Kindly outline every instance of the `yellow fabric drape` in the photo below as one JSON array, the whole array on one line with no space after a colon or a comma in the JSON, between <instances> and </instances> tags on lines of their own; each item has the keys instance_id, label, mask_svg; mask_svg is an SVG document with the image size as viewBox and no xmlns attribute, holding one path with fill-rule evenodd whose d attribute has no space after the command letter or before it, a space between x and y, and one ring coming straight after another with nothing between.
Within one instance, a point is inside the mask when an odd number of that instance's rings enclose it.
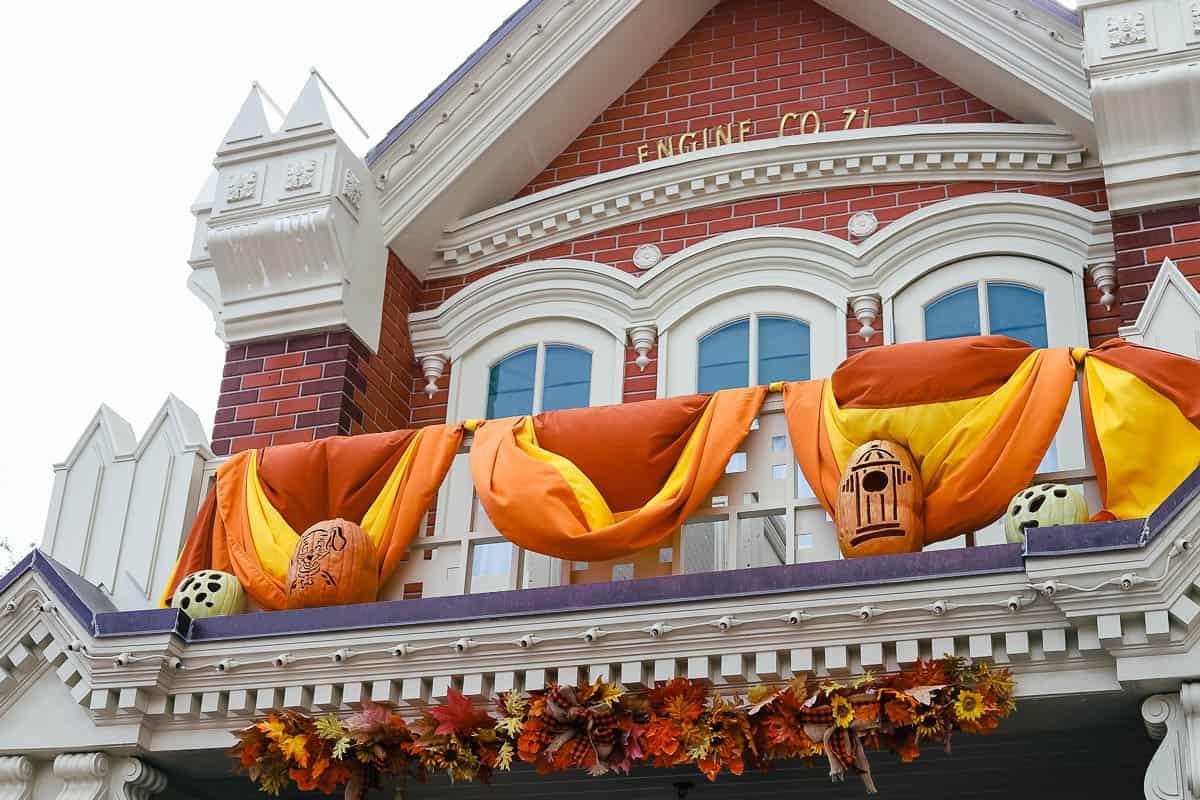
<instances>
[{"instance_id":1,"label":"yellow fabric drape","mask_svg":"<svg viewBox=\"0 0 1200 800\"><path fill-rule=\"evenodd\" d=\"M1188 358L1125 343L1106 343L1085 358L1085 419L1104 506L1099 518L1131 519L1149 515L1200 463L1200 401L1200 363Z\"/></svg>"},{"instance_id":2,"label":"yellow fabric drape","mask_svg":"<svg viewBox=\"0 0 1200 800\"><path fill-rule=\"evenodd\" d=\"M937 380L936 371L961 368L952 361L920 354L924 344L934 353L977 344L967 340L902 346L910 369L920 369L916 364L928 364L907 396L903 388L866 389L853 396L852 404L839 402L837 384L865 383L865 377L835 373L832 379L786 384L784 390L789 431L801 470L829 514L835 513L839 479L855 447L873 439L889 439L907 448L920 470L925 491L925 543L940 541L989 523L1002 514L1013 494L1026 487L1055 434L1069 398L1075 369L1068 350L1016 351L1005 341L997 350L993 381L952 393ZM846 361L839 369L862 370L865 362ZM975 351L975 359L987 358L987 348ZM985 391L974 396L953 396L968 391ZM952 395L949 399L938 399L941 392Z\"/></svg>"}]
</instances>

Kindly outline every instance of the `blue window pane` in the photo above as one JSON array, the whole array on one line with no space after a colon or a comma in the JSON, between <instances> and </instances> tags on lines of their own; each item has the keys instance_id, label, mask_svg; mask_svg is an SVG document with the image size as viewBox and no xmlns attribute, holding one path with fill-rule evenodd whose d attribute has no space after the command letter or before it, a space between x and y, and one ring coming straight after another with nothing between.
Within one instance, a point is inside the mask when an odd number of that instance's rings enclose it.
<instances>
[{"instance_id":1,"label":"blue window pane","mask_svg":"<svg viewBox=\"0 0 1200 800\"><path fill-rule=\"evenodd\" d=\"M807 324L794 320L777 317L760 317L758 321L758 370L757 383L764 384L779 381L807 380L810 376L810 330Z\"/></svg>"},{"instance_id":2,"label":"blue window pane","mask_svg":"<svg viewBox=\"0 0 1200 800\"><path fill-rule=\"evenodd\" d=\"M1002 283L988 283L987 290L990 330L992 334L1003 335L1025 342L1036 348L1047 348L1047 337L1045 307L1043 294L1039 291L1021 286Z\"/></svg>"},{"instance_id":3,"label":"blue window pane","mask_svg":"<svg viewBox=\"0 0 1200 800\"><path fill-rule=\"evenodd\" d=\"M547 411L588 406L590 397L590 374L592 357L591 353L577 348L565 346L546 346L542 410Z\"/></svg>"},{"instance_id":4,"label":"blue window pane","mask_svg":"<svg viewBox=\"0 0 1200 800\"><path fill-rule=\"evenodd\" d=\"M536 363L536 348L529 348L511 355L492 366L490 372L487 411L487 418L495 418L525 415L533 412L534 386Z\"/></svg>"},{"instance_id":5,"label":"blue window pane","mask_svg":"<svg viewBox=\"0 0 1200 800\"><path fill-rule=\"evenodd\" d=\"M721 389L747 386L749 382L749 320L742 320L727 325L703 337L699 343L699 363L698 392L713 392Z\"/></svg>"},{"instance_id":6,"label":"blue window pane","mask_svg":"<svg viewBox=\"0 0 1200 800\"><path fill-rule=\"evenodd\" d=\"M925 308L925 340L936 340L967 336L975 336L981 333L978 303L978 294L976 286L962 288L940 298Z\"/></svg>"}]
</instances>

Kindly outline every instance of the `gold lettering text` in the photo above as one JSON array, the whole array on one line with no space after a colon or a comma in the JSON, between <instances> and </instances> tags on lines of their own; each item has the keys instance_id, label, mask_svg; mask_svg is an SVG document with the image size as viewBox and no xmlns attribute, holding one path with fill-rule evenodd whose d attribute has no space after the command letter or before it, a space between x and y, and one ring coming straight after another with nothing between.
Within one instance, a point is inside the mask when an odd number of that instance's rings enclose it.
<instances>
[{"instance_id":1,"label":"gold lettering text","mask_svg":"<svg viewBox=\"0 0 1200 800\"><path fill-rule=\"evenodd\" d=\"M801 134L806 134L810 133L815 134L819 133L821 129L821 120L816 111L805 111L801 117L800 122L800 130ZM813 126L811 131L807 130L810 120L811 119Z\"/></svg>"},{"instance_id":2,"label":"gold lettering text","mask_svg":"<svg viewBox=\"0 0 1200 800\"><path fill-rule=\"evenodd\" d=\"M649 154L649 146L647 143L643 143L638 146L637 150L638 154L638 159L639 163L643 163Z\"/></svg>"},{"instance_id":3,"label":"gold lettering text","mask_svg":"<svg viewBox=\"0 0 1200 800\"><path fill-rule=\"evenodd\" d=\"M680 153L691 152L696 149L695 142L696 134L693 132L686 132L688 133L681 134L678 139L678 148Z\"/></svg>"},{"instance_id":4,"label":"gold lettering text","mask_svg":"<svg viewBox=\"0 0 1200 800\"><path fill-rule=\"evenodd\" d=\"M732 143L732 123L725 126L718 125L715 129L715 145L719 147L723 144L728 144Z\"/></svg>"},{"instance_id":5,"label":"gold lettering text","mask_svg":"<svg viewBox=\"0 0 1200 800\"><path fill-rule=\"evenodd\" d=\"M658 140L657 143L657 157L660 158L668 157L674 155L673 147L673 143L670 137L666 137Z\"/></svg>"},{"instance_id":6,"label":"gold lettering text","mask_svg":"<svg viewBox=\"0 0 1200 800\"><path fill-rule=\"evenodd\" d=\"M778 135L782 137L784 134L785 127L790 120L797 119L800 115L795 112L788 112L782 116L779 126L779 133Z\"/></svg>"},{"instance_id":7,"label":"gold lettering text","mask_svg":"<svg viewBox=\"0 0 1200 800\"><path fill-rule=\"evenodd\" d=\"M752 133L752 122L749 120L742 120L738 122L739 132L739 141L745 142L747 133Z\"/></svg>"},{"instance_id":8,"label":"gold lettering text","mask_svg":"<svg viewBox=\"0 0 1200 800\"><path fill-rule=\"evenodd\" d=\"M857 115L857 109L846 109L842 112L846 117L843 129L845 130L850 128Z\"/></svg>"}]
</instances>

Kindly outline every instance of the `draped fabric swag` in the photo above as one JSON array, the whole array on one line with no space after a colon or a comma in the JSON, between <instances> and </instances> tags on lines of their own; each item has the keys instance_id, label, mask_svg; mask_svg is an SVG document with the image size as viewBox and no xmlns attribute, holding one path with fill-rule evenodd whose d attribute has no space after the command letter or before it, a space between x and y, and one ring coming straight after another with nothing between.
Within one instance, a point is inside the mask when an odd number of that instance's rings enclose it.
<instances>
[{"instance_id":1,"label":"draped fabric swag","mask_svg":"<svg viewBox=\"0 0 1200 800\"><path fill-rule=\"evenodd\" d=\"M831 516L834 512L841 474L854 448L873 439L888 439L908 448L920 470L925 490L925 544L939 541L985 526L1002 514L1014 493L1028 486L1056 432L1069 399L1075 372L1069 349L1037 350L1004 336L983 336L890 346L864 351L844 361L829 379L784 384L783 392L790 437L799 463L816 496Z\"/></svg>"},{"instance_id":2,"label":"draped fabric swag","mask_svg":"<svg viewBox=\"0 0 1200 800\"><path fill-rule=\"evenodd\" d=\"M1100 519L1126 519L1147 516L1200 464L1200 361L1115 339L1088 351L1077 351L1083 362L1085 376L1083 396L1084 422L1104 507Z\"/></svg>"},{"instance_id":3,"label":"draped fabric swag","mask_svg":"<svg viewBox=\"0 0 1200 800\"><path fill-rule=\"evenodd\" d=\"M285 581L289 562L300 533L319 521L339 517L359 522L377 549L382 586L405 557L411 541L430 506L463 439L462 425L440 425L422 429L324 439L314 442L243 451L219 467L216 484L204 502L161 601L165 606L182 577L199 569L215 569L234 573L258 606L270 610L285 608Z\"/></svg>"},{"instance_id":4,"label":"draped fabric swag","mask_svg":"<svg viewBox=\"0 0 1200 800\"><path fill-rule=\"evenodd\" d=\"M633 553L658 541L678 528L705 500L759 412L768 388L761 386L623 405L549 412L540 415L487 421L477 429L471 451L471 467L477 494L492 524L514 543L537 552L570 560L603 561Z\"/></svg>"},{"instance_id":5,"label":"draped fabric swag","mask_svg":"<svg viewBox=\"0 0 1200 800\"><path fill-rule=\"evenodd\" d=\"M1013 495L1029 485L1062 420L1079 363L1083 365L1083 419L1104 506L1097 519L1127 519L1149 515L1200 463L1200 361L1115 340L1093 349L1037 349L1001 335L876 347L847 359L826 379L771 385L782 392L789 433L798 463L820 502L832 516L843 469L855 447L876 438L904 445L914 458L925 488L925 544L986 526L1002 514ZM705 502L759 413L769 387L760 386L642 402L467 423L475 431L469 459L476 492L495 529L522 548L573 561L604 561L632 554L672 534ZM286 571L300 532L319 521L340 516L360 523L378 550L381 586L395 572L463 441L464 425L445 425L239 452L221 466L163 596L164 605L184 575L205 568L234 572L258 605L267 609L284 608Z\"/></svg>"}]
</instances>

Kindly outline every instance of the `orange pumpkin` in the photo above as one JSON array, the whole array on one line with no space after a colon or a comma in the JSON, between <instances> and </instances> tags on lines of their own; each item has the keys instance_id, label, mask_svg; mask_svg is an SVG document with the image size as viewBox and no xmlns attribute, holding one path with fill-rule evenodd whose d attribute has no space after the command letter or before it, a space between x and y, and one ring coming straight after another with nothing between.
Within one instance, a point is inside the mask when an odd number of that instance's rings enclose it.
<instances>
[{"instance_id":1,"label":"orange pumpkin","mask_svg":"<svg viewBox=\"0 0 1200 800\"><path fill-rule=\"evenodd\" d=\"M924 545L923 486L920 474L912 457L906 449L896 443L884 440L873 440L857 448L850 457L840 483L836 520L840 548L845 558L913 552L919 551Z\"/></svg>"},{"instance_id":2,"label":"orange pumpkin","mask_svg":"<svg viewBox=\"0 0 1200 800\"><path fill-rule=\"evenodd\" d=\"M302 534L290 561L287 579L287 609L320 607L374 601L378 592L379 568L374 546L365 532L356 524L340 518L316 523Z\"/></svg>"}]
</instances>

